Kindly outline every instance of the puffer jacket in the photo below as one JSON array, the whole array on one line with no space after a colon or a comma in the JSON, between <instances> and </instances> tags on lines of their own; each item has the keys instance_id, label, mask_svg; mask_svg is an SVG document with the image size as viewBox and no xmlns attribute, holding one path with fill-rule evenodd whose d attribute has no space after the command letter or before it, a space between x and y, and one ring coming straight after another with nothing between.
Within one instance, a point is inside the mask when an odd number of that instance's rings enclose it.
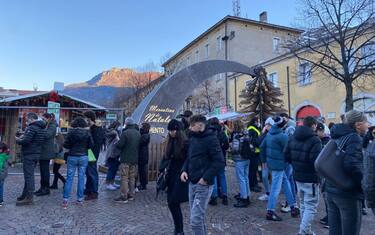
<instances>
[{"instance_id":1,"label":"puffer jacket","mask_svg":"<svg viewBox=\"0 0 375 235\"><path fill-rule=\"evenodd\" d=\"M261 144L260 149L262 150L260 151L262 162L267 162L268 169L276 171L281 171L286 169L286 163L284 154L284 150L286 145L288 141L288 136L284 133L282 129L278 128L277 125L273 125L269 132Z\"/></svg>"},{"instance_id":2,"label":"puffer jacket","mask_svg":"<svg viewBox=\"0 0 375 235\"><path fill-rule=\"evenodd\" d=\"M23 136L19 139L17 139L16 143L22 146L21 151L23 156L37 154L41 154L42 150L42 146L45 140L46 133L45 129L46 123L41 120L30 123L29 125L28 125Z\"/></svg>"},{"instance_id":3,"label":"puffer jacket","mask_svg":"<svg viewBox=\"0 0 375 235\"><path fill-rule=\"evenodd\" d=\"M117 142L116 147L121 150L120 161L122 163L124 163L132 165L138 165L139 149L141 139L141 135L136 125L128 125L122 133L122 134L119 141Z\"/></svg>"},{"instance_id":4,"label":"puffer jacket","mask_svg":"<svg viewBox=\"0 0 375 235\"><path fill-rule=\"evenodd\" d=\"M185 162L183 167L183 171L188 173L188 176L191 183L196 184L202 177L209 185L213 185L215 176L219 174L225 167L225 163L220 144L215 131L207 129L203 132L195 133L190 131L189 141L188 156Z\"/></svg>"},{"instance_id":5,"label":"puffer jacket","mask_svg":"<svg viewBox=\"0 0 375 235\"><path fill-rule=\"evenodd\" d=\"M363 184L363 189L365 194L365 198L367 202L367 206L370 208L375 208L375 141L370 141L372 142L369 142L364 150L364 176L362 186Z\"/></svg>"},{"instance_id":6,"label":"puffer jacket","mask_svg":"<svg viewBox=\"0 0 375 235\"><path fill-rule=\"evenodd\" d=\"M55 155L55 139L57 127L56 121L52 120L47 124L46 130L45 128L46 133L45 140L42 146L42 152L40 158L40 160L51 160Z\"/></svg>"},{"instance_id":7,"label":"puffer jacket","mask_svg":"<svg viewBox=\"0 0 375 235\"><path fill-rule=\"evenodd\" d=\"M71 156L87 156L88 154L88 150L92 148L94 145L92 137L89 130L88 129L80 128L71 128L73 129L69 129L67 136L64 143L64 148L69 149L68 155Z\"/></svg>"},{"instance_id":8,"label":"puffer jacket","mask_svg":"<svg viewBox=\"0 0 375 235\"><path fill-rule=\"evenodd\" d=\"M223 154L223 155L225 159L226 153L226 152L229 148L230 147L229 142L229 140L223 129L220 125L212 125L214 126L210 126L209 129L216 131L217 139L218 137L219 141Z\"/></svg>"},{"instance_id":9,"label":"puffer jacket","mask_svg":"<svg viewBox=\"0 0 375 235\"><path fill-rule=\"evenodd\" d=\"M332 183L328 180L326 180L325 189L326 192L334 194L341 197L362 199L364 198L363 191L361 186L363 175L363 160L362 143L362 139L357 133L355 129L346 124L337 124L332 127L331 131L331 135L332 139L339 139L348 135L350 135L350 137L345 145L343 149L345 153L343 161L343 167L345 172L354 182L354 187L349 190L344 190L337 187Z\"/></svg>"},{"instance_id":10,"label":"puffer jacket","mask_svg":"<svg viewBox=\"0 0 375 235\"><path fill-rule=\"evenodd\" d=\"M314 131L310 128L306 126L298 126L293 136L289 140L287 145L284 151L285 155L286 161L292 164L293 168L293 175L295 180L302 183L319 183L319 178L315 169L314 165L315 161L319 154L322 148L321 142L319 138Z\"/></svg>"}]
</instances>

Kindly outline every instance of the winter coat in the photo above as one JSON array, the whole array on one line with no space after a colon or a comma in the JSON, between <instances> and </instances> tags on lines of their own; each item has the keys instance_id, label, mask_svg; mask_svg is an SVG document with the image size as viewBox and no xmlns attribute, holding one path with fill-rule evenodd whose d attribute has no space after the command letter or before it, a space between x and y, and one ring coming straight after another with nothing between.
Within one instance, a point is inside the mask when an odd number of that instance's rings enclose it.
<instances>
[{"instance_id":1,"label":"winter coat","mask_svg":"<svg viewBox=\"0 0 375 235\"><path fill-rule=\"evenodd\" d=\"M320 138L322 145L322 147L326 146L330 140L330 137L329 136L325 136L322 138Z\"/></svg>"},{"instance_id":2,"label":"winter coat","mask_svg":"<svg viewBox=\"0 0 375 235\"><path fill-rule=\"evenodd\" d=\"M319 178L315 169L314 165L315 161L319 154L322 148L321 142L319 138L314 131L310 128L306 126L298 126L293 136L289 140L284 152L285 154L286 161L292 164L293 170L293 175L295 180L302 183L319 183Z\"/></svg>"},{"instance_id":3,"label":"winter coat","mask_svg":"<svg viewBox=\"0 0 375 235\"><path fill-rule=\"evenodd\" d=\"M284 133L282 129L278 128L277 125L273 125L269 132L263 141L260 147L261 151L260 151L262 162L266 162L268 169L276 171L280 171L285 170L286 166L285 156L283 152L288 141L288 136Z\"/></svg>"},{"instance_id":4,"label":"winter coat","mask_svg":"<svg viewBox=\"0 0 375 235\"><path fill-rule=\"evenodd\" d=\"M174 138L168 138L167 149L164 159L170 161L168 170L167 175L168 175L167 182L167 200L169 204L180 203L188 201L188 183L183 183L180 179L181 172L187 155L188 144L187 140L184 145L185 146L180 146L180 152L176 153L175 149L177 144ZM173 156L178 154L178 157Z\"/></svg>"},{"instance_id":5,"label":"winter coat","mask_svg":"<svg viewBox=\"0 0 375 235\"><path fill-rule=\"evenodd\" d=\"M264 132L266 133L261 133L261 134L257 139L257 143L256 143L259 147L259 149L261 145L266 137L268 133L268 131ZM261 160L261 163L266 163L266 158L262 159L264 158L259 159Z\"/></svg>"},{"instance_id":6,"label":"winter coat","mask_svg":"<svg viewBox=\"0 0 375 235\"><path fill-rule=\"evenodd\" d=\"M363 188L368 207L371 208L375 208L375 141L370 141L364 150L364 169Z\"/></svg>"},{"instance_id":7,"label":"winter coat","mask_svg":"<svg viewBox=\"0 0 375 235\"><path fill-rule=\"evenodd\" d=\"M71 156L87 156L88 154L88 150L93 148L94 143L91 135L89 130L88 129L80 128L72 128L71 130L70 128L64 142L64 148L68 149L68 155Z\"/></svg>"},{"instance_id":8,"label":"winter coat","mask_svg":"<svg viewBox=\"0 0 375 235\"><path fill-rule=\"evenodd\" d=\"M46 131L45 130L46 123L41 120L30 123L29 125L28 125L23 136L15 142L22 146L21 151L23 156L37 154L41 154L42 150L42 146L45 140Z\"/></svg>"},{"instance_id":9,"label":"winter coat","mask_svg":"<svg viewBox=\"0 0 375 235\"><path fill-rule=\"evenodd\" d=\"M326 180L325 191L329 193L335 194L340 197L351 198L363 199L363 192L361 187L361 183L363 176L363 162L362 141L361 137L357 133L355 129L346 124L337 124L332 127L331 132L331 137L336 140L346 136L350 135L348 140L343 149L345 153L343 161L343 167L345 172L354 182L354 187L349 190L344 190L337 187L332 183L328 180Z\"/></svg>"},{"instance_id":10,"label":"winter coat","mask_svg":"<svg viewBox=\"0 0 375 235\"><path fill-rule=\"evenodd\" d=\"M140 165L144 165L148 164L149 158L149 152L150 134L148 133L141 133L141 137L139 151L139 155L138 164Z\"/></svg>"},{"instance_id":11,"label":"winter coat","mask_svg":"<svg viewBox=\"0 0 375 235\"><path fill-rule=\"evenodd\" d=\"M47 125L46 130L45 128L46 133L45 140L42 146L42 152L40 158L40 160L50 160L55 157L55 140L57 125L55 121L53 120L51 120Z\"/></svg>"},{"instance_id":12,"label":"winter coat","mask_svg":"<svg viewBox=\"0 0 375 235\"><path fill-rule=\"evenodd\" d=\"M91 149L97 160L99 157L100 151L102 147L105 143L105 132L103 128L95 125L93 125L90 127L90 131L93 141L94 144Z\"/></svg>"},{"instance_id":13,"label":"winter coat","mask_svg":"<svg viewBox=\"0 0 375 235\"><path fill-rule=\"evenodd\" d=\"M117 148L116 147L117 142L119 141L119 137L117 131L115 130L109 130L107 134L106 133L107 141L107 145L106 154L105 156L106 162L109 158L118 159L120 155L120 150Z\"/></svg>"},{"instance_id":14,"label":"winter coat","mask_svg":"<svg viewBox=\"0 0 375 235\"><path fill-rule=\"evenodd\" d=\"M190 134L188 155L183 168L183 171L187 172L189 179L191 183L196 184L202 177L209 185L213 185L214 181L214 177L220 173L225 167L225 163L221 147L215 131L207 129L203 132L196 133L192 132Z\"/></svg>"},{"instance_id":15,"label":"winter coat","mask_svg":"<svg viewBox=\"0 0 375 235\"><path fill-rule=\"evenodd\" d=\"M132 165L137 165L138 163L139 149L141 139L141 135L139 131L137 129L136 125L128 125L122 133L120 139L116 145L117 148L121 150L120 158L120 162Z\"/></svg>"}]
</instances>

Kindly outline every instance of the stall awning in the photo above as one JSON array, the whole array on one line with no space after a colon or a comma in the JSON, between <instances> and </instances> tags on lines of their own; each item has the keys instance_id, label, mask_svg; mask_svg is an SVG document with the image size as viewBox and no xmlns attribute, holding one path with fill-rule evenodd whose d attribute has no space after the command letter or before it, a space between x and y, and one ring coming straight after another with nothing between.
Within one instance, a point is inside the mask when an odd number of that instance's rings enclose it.
<instances>
[{"instance_id":1,"label":"stall awning","mask_svg":"<svg viewBox=\"0 0 375 235\"><path fill-rule=\"evenodd\" d=\"M251 113L242 113L232 112L228 112L226 113L214 115L206 115L207 120L208 119L216 117L217 118L221 121L227 121L233 120L251 115Z\"/></svg>"}]
</instances>

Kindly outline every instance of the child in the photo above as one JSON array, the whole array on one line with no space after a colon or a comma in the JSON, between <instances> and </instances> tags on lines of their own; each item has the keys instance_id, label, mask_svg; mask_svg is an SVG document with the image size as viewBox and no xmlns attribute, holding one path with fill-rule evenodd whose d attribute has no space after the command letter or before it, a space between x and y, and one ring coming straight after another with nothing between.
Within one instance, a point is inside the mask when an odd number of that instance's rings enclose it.
<instances>
[{"instance_id":1,"label":"child","mask_svg":"<svg viewBox=\"0 0 375 235\"><path fill-rule=\"evenodd\" d=\"M7 175L7 171L9 166L8 160L9 158L9 151L8 147L5 143L1 142L0 145L0 207L3 206L3 199L4 185L4 181Z\"/></svg>"}]
</instances>

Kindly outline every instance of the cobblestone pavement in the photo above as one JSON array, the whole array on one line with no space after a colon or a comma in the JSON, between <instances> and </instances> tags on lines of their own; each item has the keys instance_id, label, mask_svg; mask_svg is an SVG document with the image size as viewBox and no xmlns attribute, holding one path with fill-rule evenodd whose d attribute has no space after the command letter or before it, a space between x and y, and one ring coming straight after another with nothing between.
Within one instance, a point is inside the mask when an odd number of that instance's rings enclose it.
<instances>
[{"instance_id":1,"label":"cobblestone pavement","mask_svg":"<svg viewBox=\"0 0 375 235\"><path fill-rule=\"evenodd\" d=\"M137 193L135 201L124 204L114 204L113 200L119 193L106 191L102 185L98 201L86 202L82 205L70 204L67 210L62 210L61 206L62 198L62 189L52 191L52 195L36 199L34 205L25 207L15 207L15 201L23 186L23 175L10 175L5 182L5 204L0 210L1 219L0 228L0 234L119 234L173 234L173 222L167 207L164 195L155 200L155 184L151 183L148 190ZM283 222L269 222L264 219L266 203L255 200L260 194L252 194L252 204L249 208L239 209L233 207L233 196L237 190L232 167L228 169L228 181L230 196L230 206L219 205L215 207L209 206L207 217L207 222L210 234L251 234L258 235L278 234L283 235L298 234L299 219L293 219L287 214L281 214ZM374 234L375 228L375 218L372 214L364 217L362 225L362 234ZM185 222L185 229L188 234L192 234L188 225L188 213L187 202L183 205ZM316 234L324 235L329 232L315 221ZM323 216L323 210L321 206L318 218ZM74 200L76 194L72 194ZM36 180L38 185L39 176Z\"/></svg>"}]
</instances>

